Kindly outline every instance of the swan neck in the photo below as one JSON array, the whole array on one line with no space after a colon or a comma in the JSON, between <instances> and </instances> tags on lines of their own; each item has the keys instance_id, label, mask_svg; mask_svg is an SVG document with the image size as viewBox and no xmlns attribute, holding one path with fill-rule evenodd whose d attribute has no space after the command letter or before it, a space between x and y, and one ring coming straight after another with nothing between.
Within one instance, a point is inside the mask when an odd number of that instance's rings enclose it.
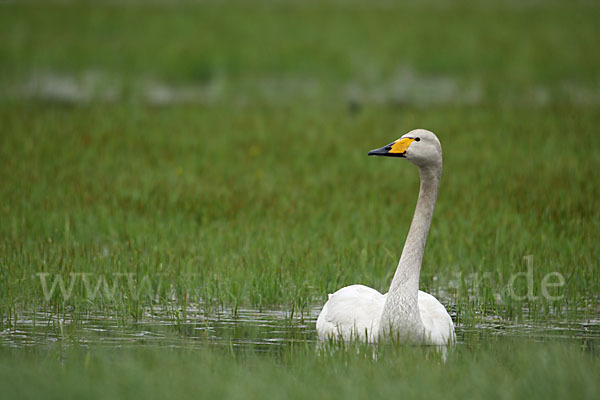
<instances>
[{"instance_id":1,"label":"swan neck","mask_svg":"<svg viewBox=\"0 0 600 400\"><path fill-rule=\"evenodd\" d=\"M424 330L418 307L418 295L420 271L426 243L436 202L442 168L437 165L420 168L420 187L418 199L415 211L398 266L390 287L382 315L382 323L390 325L390 328L402 335L411 336L418 335Z\"/></svg>"},{"instance_id":2,"label":"swan neck","mask_svg":"<svg viewBox=\"0 0 600 400\"><path fill-rule=\"evenodd\" d=\"M417 203L411 225L405 243L398 267L392 286L409 283L411 288L416 292L418 288L420 272L423 256L437 197L441 176L441 168L429 168L420 168L421 184ZM399 271L404 271L407 273L398 274Z\"/></svg>"}]
</instances>

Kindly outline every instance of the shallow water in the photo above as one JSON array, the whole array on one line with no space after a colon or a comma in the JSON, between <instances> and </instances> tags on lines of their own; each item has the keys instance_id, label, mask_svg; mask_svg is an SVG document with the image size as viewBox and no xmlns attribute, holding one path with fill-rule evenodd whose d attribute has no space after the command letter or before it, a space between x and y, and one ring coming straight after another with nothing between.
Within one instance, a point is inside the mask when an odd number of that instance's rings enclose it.
<instances>
[{"instance_id":1,"label":"shallow water","mask_svg":"<svg viewBox=\"0 0 600 400\"><path fill-rule=\"evenodd\" d=\"M320 81L302 76L264 76L244 81L230 81L223 72L216 74L216 78L200 85L192 83L176 86L164 81L140 77L127 82L120 75L112 75L99 69L90 69L78 74L58 73L40 70L34 72L20 81L0 88L0 98L35 100L71 104L86 104L97 101L110 103L123 101L128 93L151 105L189 104L214 104L225 101L229 104L245 104L257 100L279 104L301 99L312 100L321 97L327 92L340 99L347 99L353 104L409 104L419 107L438 105L476 105L492 99L492 93L486 93L485 86L479 80L466 80L450 75L423 75L413 65L400 65L395 72L385 76L369 73L338 85L336 90ZM581 85L572 81L562 81L550 86L538 85L502 99L513 103L518 102L525 106L545 106L555 101L567 101L580 106L595 106L600 104L600 86Z\"/></svg>"},{"instance_id":2,"label":"shallow water","mask_svg":"<svg viewBox=\"0 0 600 400\"><path fill-rule=\"evenodd\" d=\"M103 345L114 347L129 346L167 346L171 347L218 346L242 349L247 348L256 351L275 351L298 344L317 343L315 324L321 306L315 306L302 315L292 315L288 312L279 310L262 310L243 308L235 310L225 309L207 314L197 307L189 307L184 315L181 310L169 310L158 308L146 311L144 315L136 321L118 314L85 314L72 319L57 316L49 312L23 313L13 319L3 321L0 337L0 346L16 347L35 346L51 346L58 343L88 346ZM590 318L583 315L574 317L569 320L535 321L526 314L518 322L504 320L495 316L481 316L476 323L468 324L455 323L458 345L481 343L503 337L513 337L537 342L555 340L577 343L595 351L600 351L600 317Z\"/></svg>"},{"instance_id":3,"label":"shallow water","mask_svg":"<svg viewBox=\"0 0 600 400\"><path fill-rule=\"evenodd\" d=\"M154 308L136 321L131 318L124 318L117 313L111 314L86 314L73 319L56 316L49 312L23 313L11 321L4 321L3 329L0 333L0 345L17 347L26 346L42 346L60 342L76 343L82 345L133 346L142 345L173 346L207 345L248 346L263 348L298 342L306 343L316 339L315 325L319 310L300 316L295 317L284 311L274 310L239 309L225 309L208 314L195 307L189 307L184 315L181 311L176 311Z\"/></svg>"}]
</instances>

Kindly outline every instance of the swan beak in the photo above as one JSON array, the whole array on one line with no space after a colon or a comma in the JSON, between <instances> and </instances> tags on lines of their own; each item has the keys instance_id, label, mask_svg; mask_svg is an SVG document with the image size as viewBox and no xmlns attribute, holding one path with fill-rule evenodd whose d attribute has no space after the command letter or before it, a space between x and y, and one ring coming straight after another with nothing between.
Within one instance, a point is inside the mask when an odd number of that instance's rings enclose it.
<instances>
[{"instance_id":1,"label":"swan beak","mask_svg":"<svg viewBox=\"0 0 600 400\"><path fill-rule=\"evenodd\" d=\"M373 155L378 156L397 157L406 158L406 152L410 145L415 139L413 138L402 138L384 147L372 150L368 154L369 156Z\"/></svg>"},{"instance_id":2,"label":"swan beak","mask_svg":"<svg viewBox=\"0 0 600 400\"><path fill-rule=\"evenodd\" d=\"M369 151L368 154L370 156L389 156L388 150L386 149L390 146L386 146L381 148L380 148Z\"/></svg>"}]
</instances>

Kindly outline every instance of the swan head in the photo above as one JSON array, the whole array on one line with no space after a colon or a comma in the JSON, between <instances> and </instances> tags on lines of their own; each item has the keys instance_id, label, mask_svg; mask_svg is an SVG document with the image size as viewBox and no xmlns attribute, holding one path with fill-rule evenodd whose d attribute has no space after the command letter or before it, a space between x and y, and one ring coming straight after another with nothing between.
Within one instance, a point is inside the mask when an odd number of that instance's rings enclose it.
<instances>
[{"instance_id":1,"label":"swan head","mask_svg":"<svg viewBox=\"0 0 600 400\"><path fill-rule=\"evenodd\" d=\"M442 151L440 142L434 133L423 129L416 129L407 133L400 138L384 147L372 150L367 154L375 156L398 157L406 159L419 167L436 166L441 165L442 161Z\"/></svg>"}]
</instances>

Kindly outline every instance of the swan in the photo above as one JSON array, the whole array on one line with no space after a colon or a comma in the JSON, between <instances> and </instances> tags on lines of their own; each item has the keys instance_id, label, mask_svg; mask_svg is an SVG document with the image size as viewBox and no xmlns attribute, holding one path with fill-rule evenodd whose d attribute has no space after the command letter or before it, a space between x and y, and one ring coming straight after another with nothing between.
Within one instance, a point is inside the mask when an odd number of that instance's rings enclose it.
<instances>
[{"instance_id":1,"label":"swan","mask_svg":"<svg viewBox=\"0 0 600 400\"><path fill-rule=\"evenodd\" d=\"M356 339L374 342L387 337L403 342L428 345L447 345L455 342L455 337L453 321L443 305L432 295L419 290L419 277L426 242L435 205L442 172L442 150L440 142L434 133L421 129L415 129L404 135L399 139L384 147L370 151L367 155L405 158L419 168L421 182L417 205L397 268L388 292L383 294L376 290L363 285L353 285L342 288L330 295L317 319L316 327L319 339L348 340Z\"/></svg>"}]
</instances>

